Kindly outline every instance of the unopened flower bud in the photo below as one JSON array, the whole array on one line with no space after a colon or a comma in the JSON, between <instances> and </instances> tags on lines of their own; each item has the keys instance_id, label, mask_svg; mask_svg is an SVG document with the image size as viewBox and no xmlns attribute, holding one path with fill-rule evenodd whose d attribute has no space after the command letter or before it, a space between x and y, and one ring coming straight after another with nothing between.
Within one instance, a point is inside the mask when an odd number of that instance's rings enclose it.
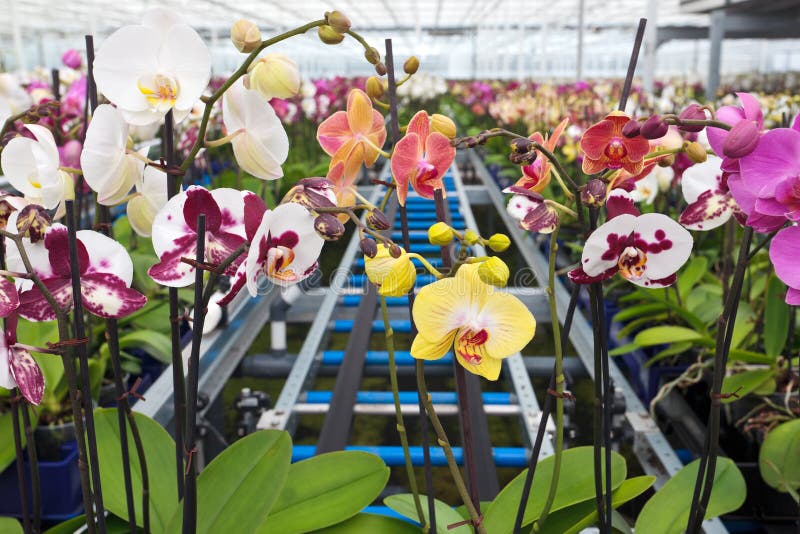
<instances>
[{"instance_id":1,"label":"unopened flower bud","mask_svg":"<svg viewBox=\"0 0 800 534\"><path fill-rule=\"evenodd\" d=\"M595 178L596 179L591 179L581 191L580 196L582 204L588 206L602 206L605 200L606 192L606 185L602 180Z\"/></svg>"},{"instance_id":2,"label":"unopened flower bud","mask_svg":"<svg viewBox=\"0 0 800 534\"><path fill-rule=\"evenodd\" d=\"M448 138L453 139L457 134L455 122L450 118L441 114L436 113L431 115L430 120L430 127L431 131L438 132L444 135Z\"/></svg>"},{"instance_id":3,"label":"unopened flower bud","mask_svg":"<svg viewBox=\"0 0 800 534\"><path fill-rule=\"evenodd\" d=\"M508 266L499 257L493 256L480 264L478 268L478 274L480 279L485 283L499 287L506 287L510 273Z\"/></svg>"},{"instance_id":4,"label":"unopened flower bud","mask_svg":"<svg viewBox=\"0 0 800 534\"><path fill-rule=\"evenodd\" d=\"M250 21L245 19L240 19L233 24L230 34L230 38L237 50L243 53L249 53L255 50L261 43L262 39L260 31L257 25Z\"/></svg>"},{"instance_id":5,"label":"unopened flower bud","mask_svg":"<svg viewBox=\"0 0 800 534\"><path fill-rule=\"evenodd\" d=\"M336 241L344 235L345 231L344 225L340 222L336 216L330 213L322 213L315 218L314 225L316 231L325 241Z\"/></svg>"},{"instance_id":6,"label":"unopened flower bud","mask_svg":"<svg viewBox=\"0 0 800 534\"><path fill-rule=\"evenodd\" d=\"M16 131L10 131L3 135L3 136L0 140L0 146L4 148L10 141L19 135Z\"/></svg>"},{"instance_id":7,"label":"unopened flower bud","mask_svg":"<svg viewBox=\"0 0 800 534\"><path fill-rule=\"evenodd\" d=\"M403 69L406 74L411 74L411 75L415 74L418 70L420 65L418 58L415 56L411 56L404 62Z\"/></svg>"},{"instance_id":8,"label":"unopened flower bud","mask_svg":"<svg viewBox=\"0 0 800 534\"><path fill-rule=\"evenodd\" d=\"M375 257L378 251L376 240L366 237L360 240L360 248L362 252L366 257L371 258Z\"/></svg>"},{"instance_id":9,"label":"unopened flower bud","mask_svg":"<svg viewBox=\"0 0 800 534\"><path fill-rule=\"evenodd\" d=\"M333 184L328 180L324 178L305 178L298 181L286 194L281 201L281 204L292 202L298 203L312 211L317 208L336 207L336 197Z\"/></svg>"},{"instance_id":10,"label":"unopened flower bud","mask_svg":"<svg viewBox=\"0 0 800 534\"><path fill-rule=\"evenodd\" d=\"M640 135L646 139L652 140L661 138L668 133L669 126L659 115L655 114L646 120L640 127Z\"/></svg>"},{"instance_id":11,"label":"unopened flower bud","mask_svg":"<svg viewBox=\"0 0 800 534\"><path fill-rule=\"evenodd\" d=\"M489 238L486 243L491 250L495 252L503 252L509 248L511 242L509 237L507 235L499 233L495 233Z\"/></svg>"},{"instance_id":12,"label":"unopened flower bud","mask_svg":"<svg viewBox=\"0 0 800 534\"><path fill-rule=\"evenodd\" d=\"M77 50L73 49L67 49L62 55L61 59L63 64L68 67L74 69L79 69L82 64L82 59L80 54Z\"/></svg>"},{"instance_id":13,"label":"unopened flower bud","mask_svg":"<svg viewBox=\"0 0 800 534\"><path fill-rule=\"evenodd\" d=\"M389 248L389 254L394 258L399 258L403 253L403 249L397 245L396 244L392 244Z\"/></svg>"},{"instance_id":14,"label":"unopened flower bud","mask_svg":"<svg viewBox=\"0 0 800 534\"><path fill-rule=\"evenodd\" d=\"M428 229L428 239L431 244L441 246L445 246L451 243L454 237L454 232L450 226L443 222L437 222Z\"/></svg>"},{"instance_id":15,"label":"unopened flower bud","mask_svg":"<svg viewBox=\"0 0 800 534\"><path fill-rule=\"evenodd\" d=\"M285 55L273 53L266 55L253 63L249 68L249 82L250 88L257 91L267 100L274 98L286 99L295 96L299 92L301 84L299 70L296 62Z\"/></svg>"},{"instance_id":16,"label":"unopened flower bud","mask_svg":"<svg viewBox=\"0 0 800 534\"><path fill-rule=\"evenodd\" d=\"M344 39L344 34L337 31L329 25L321 25L318 29L318 35L320 39L323 43L331 45L338 44Z\"/></svg>"},{"instance_id":17,"label":"unopened flower bud","mask_svg":"<svg viewBox=\"0 0 800 534\"><path fill-rule=\"evenodd\" d=\"M512 153L521 154L526 154L533 149L533 145L531 140L527 138L516 138L511 141L510 145Z\"/></svg>"},{"instance_id":18,"label":"unopened flower bud","mask_svg":"<svg viewBox=\"0 0 800 534\"><path fill-rule=\"evenodd\" d=\"M685 152L688 157L695 163L704 163L707 159L707 153L705 148L699 143L695 141L692 141L687 144L685 148Z\"/></svg>"},{"instance_id":19,"label":"unopened flower bud","mask_svg":"<svg viewBox=\"0 0 800 534\"><path fill-rule=\"evenodd\" d=\"M472 230L467 229L464 233L463 241L465 245L471 246L477 243L480 238L479 234Z\"/></svg>"},{"instance_id":20,"label":"unopened flower bud","mask_svg":"<svg viewBox=\"0 0 800 534\"><path fill-rule=\"evenodd\" d=\"M369 211L366 217L366 223L368 227L374 230L379 231L387 230L391 227L391 223L385 214L377 208Z\"/></svg>"},{"instance_id":21,"label":"unopened flower bud","mask_svg":"<svg viewBox=\"0 0 800 534\"><path fill-rule=\"evenodd\" d=\"M375 64L375 70L378 75L383 76L387 74L387 68L384 63L380 62L379 62Z\"/></svg>"},{"instance_id":22,"label":"unopened flower bud","mask_svg":"<svg viewBox=\"0 0 800 534\"><path fill-rule=\"evenodd\" d=\"M675 154L669 154L658 159L658 166L663 168L670 167L675 163Z\"/></svg>"},{"instance_id":23,"label":"unopened flower bud","mask_svg":"<svg viewBox=\"0 0 800 534\"><path fill-rule=\"evenodd\" d=\"M723 154L729 158L740 158L746 156L755 150L759 141L759 129L754 121L745 119L735 124L728 133L723 143Z\"/></svg>"},{"instance_id":24,"label":"unopened flower bud","mask_svg":"<svg viewBox=\"0 0 800 534\"><path fill-rule=\"evenodd\" d=\"M341 34L345 33L351 29L351 23L348 17L339 11L325 12L325 18L328 24L337 32Z\"/></svg>"},{"instance_id":25,"label":"unopened flower bud","mask_svg":"<svg viewBox=\"0 0 800 534\"><path fill-rule=\"evenodd\" d=\"M681 120L706 120L706 115L704 109L698 104L694 103L689 105L680 113L679 118ZM683 125L678 125L678 129L687 132L699 132L703 130L705 126Z\"/></svg>"},{"instance_id":26,"label":"unopened flower bud","mask_svg":"<svg viewBox=\"0 0 800 534\"><path fill-rule=\"evenodd\" d=\"M367 79L366 84L366 91L367 95L371 98L378 99L384 94L384 88L382 83L380 79L375 76L372 76Z\"/></svg>"},{"instance_id":27,"label":"unopened flower bud","mask_svg":"<svg viewBox=\"0 0 800 534\"><path fill-rule=\"evenodd\" d=\"M52 223L52 219L43 206L31 204L21 209L17 219L17 231L21 236L29 238L32 243L36 243L44 239L45 234Z\"/></svg>"},{"instance_id":28,"label":"unopened flower bud","mask_svg":"<svg viewBox=\"0 0 800 534\"><path fill-rule=\"evenodd\" d=\"M371 47L365 51L365 57L370 64L375 65L380 62L380 53L375 47Z\"/></svg>"},{"instance_id":29,"label":"unopened flower bud","mask_svg":"<svg viewBox=\"0 0 800 534\"><path fill-rule=\"evenodd\" d=\"M630 120L622 127L622 135L627 138L634 138L640 135L641 127L640 123L636 120Z\"/></svg>"},{"instance_id":30,"label":"unopened flower bud","mask_svg":"<svg viewBox=\"0 0 800 534\"><path fill-rule=\"evenodd\" d=\"M509 154L509 160L513 163L519 165L531 165L537 158L537 152L534 150L526 153L519 153L513 152Z\"/></svg>"}]
</instances>

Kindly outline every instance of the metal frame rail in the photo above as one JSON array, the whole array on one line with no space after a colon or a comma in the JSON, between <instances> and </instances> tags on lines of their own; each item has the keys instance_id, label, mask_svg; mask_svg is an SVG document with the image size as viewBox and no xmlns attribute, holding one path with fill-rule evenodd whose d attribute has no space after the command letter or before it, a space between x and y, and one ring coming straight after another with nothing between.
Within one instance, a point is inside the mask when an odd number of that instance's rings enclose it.
<instances>
[{"instance_id":1,"label":"metal frame rail","mask_svg":"<svg viewBox=\"0 0 800 534\"><path fill-rule=\"evenodd\" d=\"M650 417L648 412L634 392L626 378L612 358L610 365L610 376L619 392L624 396L626 409L624 416L634 433L634 444L633 449L642 467L647 474L656 476L655 488L659 488L684 466L655 422ZM530 236L522 232L507 212L504 198L479 156L470 150L469 158L489 197L507 228L509 234L540 284L546 284L548 277L548 262ZM587 319L581 314L575 314L569 337L585 367L590 378L594 379L594 359L592 327ZM569 292L557 277L555 291L558 307L559 320L563 323L569 300ZM709 534L723 534L728 532L719 518L703 522L704 531Z\"/></svg>"}]
</instances>

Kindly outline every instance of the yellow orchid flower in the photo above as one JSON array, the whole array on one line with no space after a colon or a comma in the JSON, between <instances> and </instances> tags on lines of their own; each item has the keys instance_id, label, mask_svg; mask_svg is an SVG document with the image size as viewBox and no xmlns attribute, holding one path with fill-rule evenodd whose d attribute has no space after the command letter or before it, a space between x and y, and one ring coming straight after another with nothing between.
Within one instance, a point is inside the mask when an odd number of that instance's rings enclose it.
<instances>
[{"instance_id":1,"label":"yellow orchid flower","mask_svg":"<svg viewBox=\"0 0 800 534\"><path fill-rule=\"evenodd\" d=\"M411 356L420 359L432 360L442 358L455 344L455 355L460 364L469 372L480 375L490 380L498 380L503 359L521 350L533 338L536 324L534 317L522 302L511 294L498 291L480 279L477 265L469 264L460 267L455 277L439 280L421 289L416 299L412 312L418 331L411 348Z\"/></svg>"},{"instance_id":2,"label":"yellow orchid flower","mask_svg":"<svg viewBox=\"0 0 800 534\"><path fill-rule=\"evenodd\" d=\"M377 254L372 259L365 255L365 271L369 280L378 287L380 296L404 296L412 289L416 281L416 268L405 251L401 248L402 254L397 258L392 257L388 247L379 244Z\"/></svg>"}]
</instances>

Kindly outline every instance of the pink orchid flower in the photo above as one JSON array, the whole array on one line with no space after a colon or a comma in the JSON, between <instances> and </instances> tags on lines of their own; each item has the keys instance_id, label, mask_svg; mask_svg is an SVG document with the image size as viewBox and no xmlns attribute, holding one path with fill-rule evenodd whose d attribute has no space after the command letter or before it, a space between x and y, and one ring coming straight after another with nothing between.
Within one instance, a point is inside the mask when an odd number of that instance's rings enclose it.
<instances>
[{"instance_id":1,"label":"pink orchid flower","mask_svg":"<svg viewBox=\"0 0 800 534\"><path fill-rule=\"evenodd\" d=\"M757 148L750 154L739 160L740 173L736 176L731 176L728 181L731 192L741 208L747 215L746 224L761 232L769 232L779 228L787 221L800 222L800 131L794 128L778 128L763 134Z\"/></svg>"},{"instance_id":2,"label":"pink orchid flower","mask_svg":"<svg viewBox=\"0 0 800 534\"><path fill-rule=\"evenodd\" d=\"M146 297L130 287L133 277L133 264L125 248L111 238L92 230L79 230L77 234L77 243L82 302L87 311L102 318L123 318L145 305ZM72 305L73 299L67 228L60 224L55 224L47 230L43 241L33 244L26 238L22 242L37 274L61 307L68 310ZM33 321L47 321L56 319L56 314L40 290L29 281L24 281L19 285L23 290L20 294L19 315ZM15 271L25 271L24 265L15 246L7 240L6 245L8 267Z\"/></svg>"},{"instance_id":3,"label":"pink orchid flower","mask_svg":"<svg viewBox=\"0 0 800 534\"><path fill-rule=\"evenodd\" d=\"M705 162L691 166L684 172L681 183L684 198L688 204L687 208L680 214L679 222L688 229L707 231L723 225L734 215L740 213L737 205L728 187L728 176L720 169L723 159L710 155Z\"/></svg>"},{"instance_id":4,"label":"pink orchid flower","mask_svg":"<svg viewBox=\"0 0 800 534\"><path fill-rule=\"evenodd\" d=\"M3 333L0 337L0 387L11 390L16 387L27 401L33 405L40 405L44 392L45 383L43 374L38 364L28 350L16 347L17 314L12 312L5 320L5 328ZM5 294L2 300L6 300L9 290L16 294L16 289L12 283L3 278L4 282L0 283L0 290Z\"/></svg>"},{"instance_id":5,"label":"pink orchid flower","mask_svg":"<svg viewBox=\"0 0 800 534\"><path fill-rule=\"evenodd\" d=\"M361 165L372 166L379 156L387 135L383 115L373 108L369 95L358 89L353 89L348 95L346 111L338 111L321 123L317 132L317 139L324 151L332 157L330 168L334 168L339 163L344 163L343 173L345 178L352 183L357 178Z\"/></svg>"},{"instance_id":6,"label":"pink orchid flower","mask_svg":"<svg viewBox=\"0 0 800 534\"><path fill-rule=\"evenodd\" d=\"M589 236L585 244L581 260L581 266L569 272L569 277L576 283L586 284L605 280L617 273L636 285L648 288L666 287L677 281L676 273L690 256L693 244L692 236L687 230L667 216L659 213L638 214L628 193L618 191L614 194L613 211L609 210L609 219Z\"/></svg>"},{"instance_id":7,"label":"pink orchid flower","mask_svg":"<svg viewBox=\"0 0 800 534\"><path fill-rule=\"evenodd\" d=\"M800 268L797 261L797 254L800 249L800 226L790 226L779 231L771 241L769 254L777 276L789 287L785 299L788 305L800 306Z\"/></svg>"},{"instance_id":8,"label":"pink orchid flower","mask_svg":"<svg viewBox=\"0 0 800 534\"><path fill-rule=\"evenodd\" d=\"M397 185L397 194L400 205L405 205L409 183L419 195L426 198L433 199L435 189L443 189L442 178L454 160L456 151L451 145L449 139L442 133L431 131L430 124L430 118L425 111L418 111L409 123L404 137L398 142L394 148L391 160L392 173Z\"/></svg>"},{"instance_id":9,"label":"pink orchid flower","mask_svg":"<svg viewBox=\"0 0 800 534\"><path fill-rule=\"evenodd\" d=\"M181 261L181 257L195 259L196 252L198 215L205 214L206 219L205 260L216 265L228 258L245 240L245 209L247 203L256 203L257 195L250 192L227 188L221 188L209 191L199 186L190 186L187 190L169 200L156 216L153 223L152 241L154 249L160 260L148 270L148 274L158 283L171 287L183 287L194 283L195 267ZM234 275L245 255L241 255L223 271L228 276Z\"/></svg>"}]
</instances>

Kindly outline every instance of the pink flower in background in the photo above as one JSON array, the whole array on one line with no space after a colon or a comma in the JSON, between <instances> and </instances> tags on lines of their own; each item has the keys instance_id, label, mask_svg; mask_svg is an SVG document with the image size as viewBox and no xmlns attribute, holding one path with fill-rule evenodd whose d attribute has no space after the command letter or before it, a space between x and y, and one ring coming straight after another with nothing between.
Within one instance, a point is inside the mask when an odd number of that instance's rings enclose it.
<instances>
[{"instance_id":1,"label":"pink flower in background","mask_svg":"<svg viewBox=\"0 0 800 534\"><path fill-rule=\"evenodd\" d=\"M87 81L85 76L81 76L80 78L72 83L61 101L61 113L67 118L72 118L82 116L86 96L87 86Z\"/></svg>"},{"instance_id":2,"label":"pink flower in background","mask_svg":"<svg viewBox=\"0 0 800 534\"><path fill-rule=\"evenodd\" d=\"M61 59L63 64L68 67L74 69L79 69L82 65L82 61L81 54L77 50L73 49L67 49L62 55Z\"/></svg>"},{"instance_id":3,"label":"pink flower in background","mask_svg":"<svg viewBox=\"0 0 800 534\"><path fill-rule=\"evenodd\" d=\"M65 142L63 146L58 147L59 157L61 166L80 169L81 165L80 161L81 153L83 147L80 141L72 139Z\"/></svg>"},{"instance_id":4,"label":"pink flower in background","mask_svg":"<svg viewBox=\"0 0 800 534\"><path fill-rule=\"evenodd\" d=\"M785 302L790 305L800 306L800 265L797 260L797 256L800 249L800 227L792 226L783 229L775 235L771 243L769 254L777 275L788 287Z\"/></svg>"}]
</instances>

